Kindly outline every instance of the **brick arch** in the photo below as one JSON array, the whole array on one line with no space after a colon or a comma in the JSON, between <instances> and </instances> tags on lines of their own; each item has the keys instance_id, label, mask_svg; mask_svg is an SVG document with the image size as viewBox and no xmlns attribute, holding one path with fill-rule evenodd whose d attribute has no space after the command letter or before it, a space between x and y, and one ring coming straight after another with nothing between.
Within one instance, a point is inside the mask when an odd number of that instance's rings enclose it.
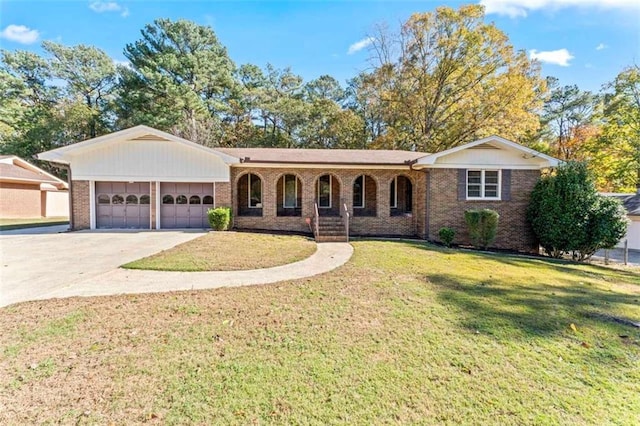
<instances>
[{"instance_id":1,"label":"brick arch","mask_svg":"<svg viewBox=\"0 0 640 426\"><path fill-rule=\"evenodd\" d=\"M318 208L321 216L340 216L341 199L343 192L344 184L342 179L336 174L332 172L322 172L324 173L319 173L315 176L312 188L313 192L313 200L318 199L318 194L320 182L320 178L324 176L331 176L330 206L326 207L323 207L319 199ZM337 180L337 185L333 182Z\"/></svg>"},{"instance_id":2,"label":"brick arch","mask_svg":"<svg viewBox=\"0 0 640 426\"><path fill-rule=\"evenodd\" d=\"M379 179L373 175L366 173L359 173L350 181L351 185L351 191L352 197L351 204L354 216L366 216L373 217L377 216L379 200L378 195L380 188ZM364 186L363 191L364 198L360 201L364 202L356 204L354 187L356 179L363 176L363 184Z\"/></svg>"},{"instance_id":3,"label":"brick arch","mask_svg":"<svg viewBox=\"0 0 640 426\"><path fill-rule=\"evenodd\" d=\"M292 171L285 171L275 176L273 183L275 186L275 201L274 199L275 205L276 216L301 216L304 202L304 191L308 185L299 173ZM284 207L284 190L283 185L285 176L294 176L296 179L296 185L298 185L296 192L296 207Z\"/></svg>"},{"instance_id":4,"label":"brick arch","mask_svg":"<svg viewBox=\"0 0 640 426\"><path fill-rule=\"evenodd\" d=\"M266 181L263 175L252 170L249 170L238 175L234 180L234 187L233 191L235 195L235 211L238 216L263 216L263 206L265 201L266 185ZM249 197L249 175L257 176L260 180L261 185L260 190L260 206L252 206ZM242 182L245 177L247 178L247 187L240 188Z\"/></svg>"},{"instance_id":5,"label":"brick arch","mask_svg":"<svg viewBox=\"0 0 640 426\"><path fill-rule=\"evenodd\" d=\"M406 174L398 173L391 177L388 181L387 186L390 199L390 216L401 216L413 212L414 204L416 200L416 186L414 180ZM405 180L411 185L408 189ZM394 181L395 180L396 184L395 188L392 186Z\"/></svg>"},{"instance_id":6,"label":"brick arch","mask_svg":"<svg viewBox=\"0 0 640 426\"><path fill-rule=\"evenodd\" d=\"M236 176L233 183L235 188L236 187L239 180L244 176L249 174L253 174L259 177L263 183L264 186L265 179L263 175L259 172L251 170L245 170L247 171L243 171Z\"/></svg>"}]
</instances>

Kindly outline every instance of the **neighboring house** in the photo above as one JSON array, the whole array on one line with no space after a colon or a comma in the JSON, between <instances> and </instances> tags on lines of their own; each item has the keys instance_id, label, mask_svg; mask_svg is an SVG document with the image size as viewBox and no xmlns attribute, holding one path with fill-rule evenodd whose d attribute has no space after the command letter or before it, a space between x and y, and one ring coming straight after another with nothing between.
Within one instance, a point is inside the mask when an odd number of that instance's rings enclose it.
<instances>
[{"instance_id":1,"label":"neighboring house","mask_svg":"<svg viewBox=\"0 0 640 426\"><path fill-rule=\"evenodd\" d=\"M609 196L620 200L627 212L627 216L630 221L628 226L627 233L618 243L618 247L624 247L625 241L626 240L629 249L640 250L640 184L637 191L635 194L606 193L602 195Z\"/></svg>"},{"instance_id":2,"label":"neighboring house","mask_svg":"<svg viewBox=\"0 0 640 426\"><path fill-rule=\"evenodd\" d=\"M29 218L52 217L64 217L69 215L69 197L67 183L18 157L10 155L0 156L0 218Z\"/></svg>"},{"instance_id":3,"label":"neighboring house","mask_svg":"<svg viewBox=\"0 0 640 426\"><path fill-rule=\"evenodd\" d=\"M469 208L491 208L499 211L500 219L495 247L526 251L537 251L537 244L526 222L525 211L532 190L543 169L557 166L558 160L499 137L490 137L435 154L406 151L374 150L328 150L260 148L209 148L145 126L132 128L39 154L38 159L69 165L71 171L72 229L119 228L165 229L166 228L207 227L206 211L213 206L232 206L234 227L244 229L308 232L318 226L321 238L338 240L344 238L344 222L349 212L349 235L360 235L415 237L437 240L440 227L449 226L458 230L456 242L469 242L462 213Z\"/></svg>"}]
</instances>

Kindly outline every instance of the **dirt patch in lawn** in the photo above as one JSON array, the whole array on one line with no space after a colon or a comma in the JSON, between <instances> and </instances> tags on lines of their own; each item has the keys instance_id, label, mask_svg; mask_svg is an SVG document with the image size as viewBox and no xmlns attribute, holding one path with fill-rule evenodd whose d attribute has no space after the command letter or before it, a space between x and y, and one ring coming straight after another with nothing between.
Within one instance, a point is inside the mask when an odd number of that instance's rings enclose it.
<instances>
[{"instance_id":1,"label":"dirt patch in lawn","mask_svg":"<svg viewBox=\"0 0 640 426\"><path fill-rule=\"evenodd\" d=\"M314 241L302 236L228 232L212 232L206 235L153 255L123 265L124 268L134 269L174 271L220 271L247 270L265 268L283 265L302 260L312 255L316 250L316 245Z\"/></svg>"}]
</instances>

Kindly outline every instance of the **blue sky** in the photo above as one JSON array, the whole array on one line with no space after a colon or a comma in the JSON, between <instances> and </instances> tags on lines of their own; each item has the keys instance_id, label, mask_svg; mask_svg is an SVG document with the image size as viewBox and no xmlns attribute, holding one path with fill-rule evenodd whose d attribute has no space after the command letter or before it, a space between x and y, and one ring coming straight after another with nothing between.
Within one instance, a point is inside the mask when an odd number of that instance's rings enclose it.
<instances>
[{"instance_id":1,"label":"blue sky","mask_svg":"<svg viewBox=\"0 0 640 426\"><path fill-rule=\"evenodd\" d=\"M124 45L140 39L140 28L158 18L184 18L212 27L236 64L251 63L261 66L270 63L279 68L290 66L294 72L309 80L324 74L332 75L342 83L368 67L366 47L360 49L377 24L386 23L394 30L413 13L429 11L442 4L456 7L462 3L481 2L487 9L487 20L492 21L508 35L514 47L538 58L542 63L542 74L558 77L562 85L577 84L581 89L596 91L626 66L640 63L640 0L535 0L401 1L218 1L129 1L125 0L53 1L1 0L0 5L0 47L9 50L30 50L41 52L40 43L44 40L53 40L67 45L88 44L101 48L117 61L125 60L122 52Z\"/></svg>"}]
</instances>

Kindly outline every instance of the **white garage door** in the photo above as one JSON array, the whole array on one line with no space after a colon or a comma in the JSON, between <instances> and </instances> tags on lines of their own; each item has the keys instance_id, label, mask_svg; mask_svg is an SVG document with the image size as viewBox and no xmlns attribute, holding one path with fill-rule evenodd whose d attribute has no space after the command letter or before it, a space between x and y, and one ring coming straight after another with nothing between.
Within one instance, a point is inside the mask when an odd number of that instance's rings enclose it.
<instances>
[{"instance_id":1,"label":"white garage door","mask_svg":"<svg viewBox=\"0 0 640 426\"><path fill-rule=\"evenodd\" d=\"M160 188L161 213L160 214L161 228L165 229L170 228L209 228L207 214L207 210L213 207L213 183L161 183Z\"/></svg>"},{"instance_id":2,"label":"white garage door","mask_svg":"<svg viewBox=\"0 0 640 426\"><path fill-rule=\"evenodd\" d=\"M149 182L96 182L95 186L96 206L96 228L125 228L146 229L150 229L150 209Z\"/></svg>"}]
</instances>

